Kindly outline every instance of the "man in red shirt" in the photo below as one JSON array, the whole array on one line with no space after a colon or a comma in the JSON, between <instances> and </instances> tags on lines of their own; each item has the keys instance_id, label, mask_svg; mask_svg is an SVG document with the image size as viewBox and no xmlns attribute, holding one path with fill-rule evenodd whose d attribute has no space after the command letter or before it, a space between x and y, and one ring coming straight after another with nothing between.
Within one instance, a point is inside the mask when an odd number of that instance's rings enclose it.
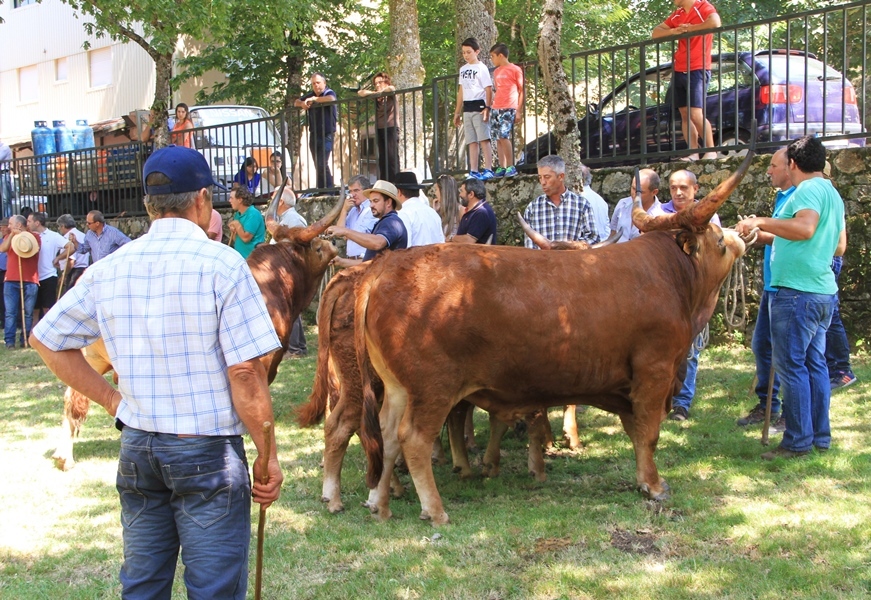
<instances>
[{"instance_id":1,"label":"man in red shirt","mask_svg":"<svg viewBox=\"0 0 871 600\"><path fill-rule=\"evenodd\" d=\"M701 136L706 147L714 147L713 133L710 122L705 118L703 108L710 76L713 34L706 34L680 39L673 60L673 75L667 95L680 112L682 132L691 150L698 149ZM651 32L653 39L682 35L688 33L706 31L720 27L721 21L716 9L706 0L673 0L677 9ZM702 158L716 158L716 153L708 152ZM699 157L695 151L688 159L696 161Z\"/></svg>"},{"instance_id":2,"label":"man in red shirt","mask_svg":"<svg viewBox=\"0 0 871 600\"><path fill-rule=\"evenodd\" d=\"M38 252L41 241L39 236L34 236L27 231L27 220L18 214L8 219L9 233L0 244L0 252L6 252L8 259L4 288L5 312L4 332L6 348L10 350L15 347L16 328L22 313L21 300L23 282L24 318L22 335L20 339L21 347L25 347L25 341L30 333L34 308L36 303L38 288ZM29 236L28 240L19 246L13 243L16 236ZM15 252L17 247L22 252L22 256Z\"/></svg>"}]
</instances>

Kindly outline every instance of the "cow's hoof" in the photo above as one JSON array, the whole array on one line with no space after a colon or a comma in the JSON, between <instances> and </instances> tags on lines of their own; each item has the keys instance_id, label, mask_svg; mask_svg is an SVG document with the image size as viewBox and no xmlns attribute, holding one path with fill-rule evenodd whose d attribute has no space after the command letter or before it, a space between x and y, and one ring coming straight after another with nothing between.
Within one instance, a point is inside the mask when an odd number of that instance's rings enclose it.
<instances>
[{"instance_id":1,"label":"cow's hoof","mask_svg":"<svg viewBox=\"0 0 871 600\"><path fill-rule=\"evenodd\" d=\"M492 465L484 465L482 469L482 476L489 478L497 478L500 474L500 468L496 466Z\"/></svg>"},{"instance_id":2,"label":"cow's hoof","mask_svg":"<svg viewBox=\"0 0 871 600\"><path fill-rule=\"evenodd\" d=\"M529 474L538 482L544 482L548 479L547 478L546 472L543 472L539 473L534 471L530 471Z\"/></svg>"},{"instance_id":3,"label":"cow's hoof","mask_svg":"<svg viewBox=\"0 0 871 600\"><path fill-rule=\"evenodd\" d=\"M470 469L463 469L458 472L458 477L462 480L469 480L475 478L475 472Z\"/></svg>"},{"instance_id":4,"label":"cow's hoof","mask_svg":"<svg viewBox=\"0 0 871 600\"><path fill-rule=\"evenodd\" d=\"M447 525L450 522L447 513L441 512L437 517L433 517L429 519L434 527L435 526Z\"/></svg>"},{"instance_id":5,"label":"cow's hoof","mask_svg":"<svg viewBox=\"0 0 871 600\"><path fill-rule=\"evenodd\" d=\"M640 490L643 496L653 501L662 502L668 500L670 496L670 489L667 483L663 479L660 483L660 491L654 490L646 483L640 485Z\"/></svg>"},{"instance_id":6,"label":"cow's hoof","mask_svg":"<svg viewBox=\"0 0 871 600\"><path fill-rule=\"evenodd\" d=\"M425 521L431 520L431 517L427 511L423 510L422 510L419 516L419 519Z\"/></svg>"},{"instance_id":7,"label":"cow's hoof","mask_svg":"<svg viewBox=\"0 0 871 600\"><path fill-rule=\"evenodd\" d=\"M376 519L381 522L385 522L392 518L392 512L388 509L382 509L380 510L376 509L373 513Z\"/></svg>"},{"instance_id":8,"label":"cow's hoof","mask_svg":"<svg viewBox=\"0 0 871 600\"><path fill-rule=\"evenodd\" d=\"M75 467L75 462L72 458L68 458L56 455L52 457L55 463L56 468L60 470L65 472L70 470Z\"/></svg>"},{"instance_id":9,"label":"cow's hoof","mask_svg":"<svg viewBox=\"0 0 871 600\"><path fill-rule=\"evenodd\" d=\"M344 512L345 508L341 502L330 502L328 505L328 512L331 514L338 514Z\"/></svg>"}]
</instances>

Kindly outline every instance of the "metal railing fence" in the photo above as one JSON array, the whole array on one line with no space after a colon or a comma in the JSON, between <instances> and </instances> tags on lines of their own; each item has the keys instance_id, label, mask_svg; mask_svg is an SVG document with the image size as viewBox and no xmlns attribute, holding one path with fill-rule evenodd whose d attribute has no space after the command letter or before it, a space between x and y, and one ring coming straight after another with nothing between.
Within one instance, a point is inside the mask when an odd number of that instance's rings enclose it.
<instances>
[{"instance_id":1,"label":"metal railing fence","mask_svg":"<svg viewBox=\"0 0 871 600\"><path fill-rule=\"evenodd\" d=\"M750 124L756 119L758 148L769 151L800 135L818 135L830 146L864 146L871 113L868 34L870 0L851 3L712 30L713 60L708 90L701 110L713 133L713 144L703 144L697 152L740 153L751 135ZM292 176L293 188L303 193L329 192L358 173L374 178L389 178L391 169L415 169L422 181L432 182L438 174L469 171L462 129L452 125L457 88L457 76L435 78L423 86L384 94L343 98L334 103L338 118L329 155L322 144L313 144L305 111L298 109L269 118L192 130L193 144L207 159L219 181L230 185L249 157L256 159L261 177L255 193L264 196L273 189L268 177L274 152L282 156L281 175ZM592 166L647 163L688 155L680 113L668 92L674 71L690 66L671 64L677 45L696 36L684 36L622 45L572 54L564 62L577 112L584 162ZM107 215L143 214L141 168L151 146L133 143L15 160L12 171L19 197L18 205L44 206L51 216L67 212L80 217L95 208ZM533 171L538 158L556 151L545 83L536 62L523 64L526 101L519 111L512 139L519 168ZM321 168L330 167L331 182L319 171L312 149L321 151ZM215 204L222 207L226 197L218 193Z\"/></svg>"}]
</instances>

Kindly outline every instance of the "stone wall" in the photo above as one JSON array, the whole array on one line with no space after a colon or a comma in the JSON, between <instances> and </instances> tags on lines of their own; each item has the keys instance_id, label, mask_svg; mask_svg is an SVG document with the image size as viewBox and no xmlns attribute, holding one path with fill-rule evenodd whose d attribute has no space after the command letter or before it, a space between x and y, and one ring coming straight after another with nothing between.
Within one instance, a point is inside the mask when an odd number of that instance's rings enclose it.
<instances>
[{"instance_id":1,"label":"stone wall","mask_svg":"<svg viewBox=\"0 0 871 600\"><path fill-rule=\"evenodd\" d=\"M871 339L871 233L866 225L871 218L871 149L850 149L830 152L831 175L846 204L848 247L840 282L843 319L848 332L853 339ZM522 212L531 199L542 193L536 176L522 175L512 178L487 181L487 193L499 221L499 243L510 245L522 245L523 235L515 216L517 212ZM771 215L774 193L766 174L771 155L762 155L755 158L751 169L737 190L720 209L719 215L724 225L735 224L738 215ZM675 168L687 168L697 175L700 187L699 197L703 197L739 166L739 157L721 160L651 165L663 179L661 200L668 201L667 177ZM628 195L633 167L594 169L592 187L605 198L612 209L620 199ZM747 299L750 318L743 332L749 341L758 304L758 291L761 287L761 250L753 250L745 257L749 278ZM332 197L301 199L296 208L311 223L324 215L336 200ZM147 217L123 219L114 219L109 222L134 237L147 230ZM722 334L722 320L714 315L715 334ZM221 211L226 223L230 210Z\"/></svg>"}]
</instances>

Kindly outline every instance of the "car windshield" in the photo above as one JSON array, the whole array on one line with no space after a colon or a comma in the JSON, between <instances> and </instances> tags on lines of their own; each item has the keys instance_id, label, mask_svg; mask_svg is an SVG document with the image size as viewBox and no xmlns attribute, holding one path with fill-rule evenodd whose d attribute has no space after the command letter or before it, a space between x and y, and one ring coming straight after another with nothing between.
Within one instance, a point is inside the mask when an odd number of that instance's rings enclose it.
<instances>
[{"instance_id":1,"label":"car windshield","mask_svg":"<svg viewBox=\"0 0 871 600\"><path fill-rule=\"evenodd\" d=\"M271 122L257 119L265 119L269 116L259 109L246 107L217 107L195 109L191 111L192 120L196 127L210 127L202 132L201 143L203 147L233 147L237 148L252 147L275 147L277 135Z\"/></svg>"}]
</instances>

